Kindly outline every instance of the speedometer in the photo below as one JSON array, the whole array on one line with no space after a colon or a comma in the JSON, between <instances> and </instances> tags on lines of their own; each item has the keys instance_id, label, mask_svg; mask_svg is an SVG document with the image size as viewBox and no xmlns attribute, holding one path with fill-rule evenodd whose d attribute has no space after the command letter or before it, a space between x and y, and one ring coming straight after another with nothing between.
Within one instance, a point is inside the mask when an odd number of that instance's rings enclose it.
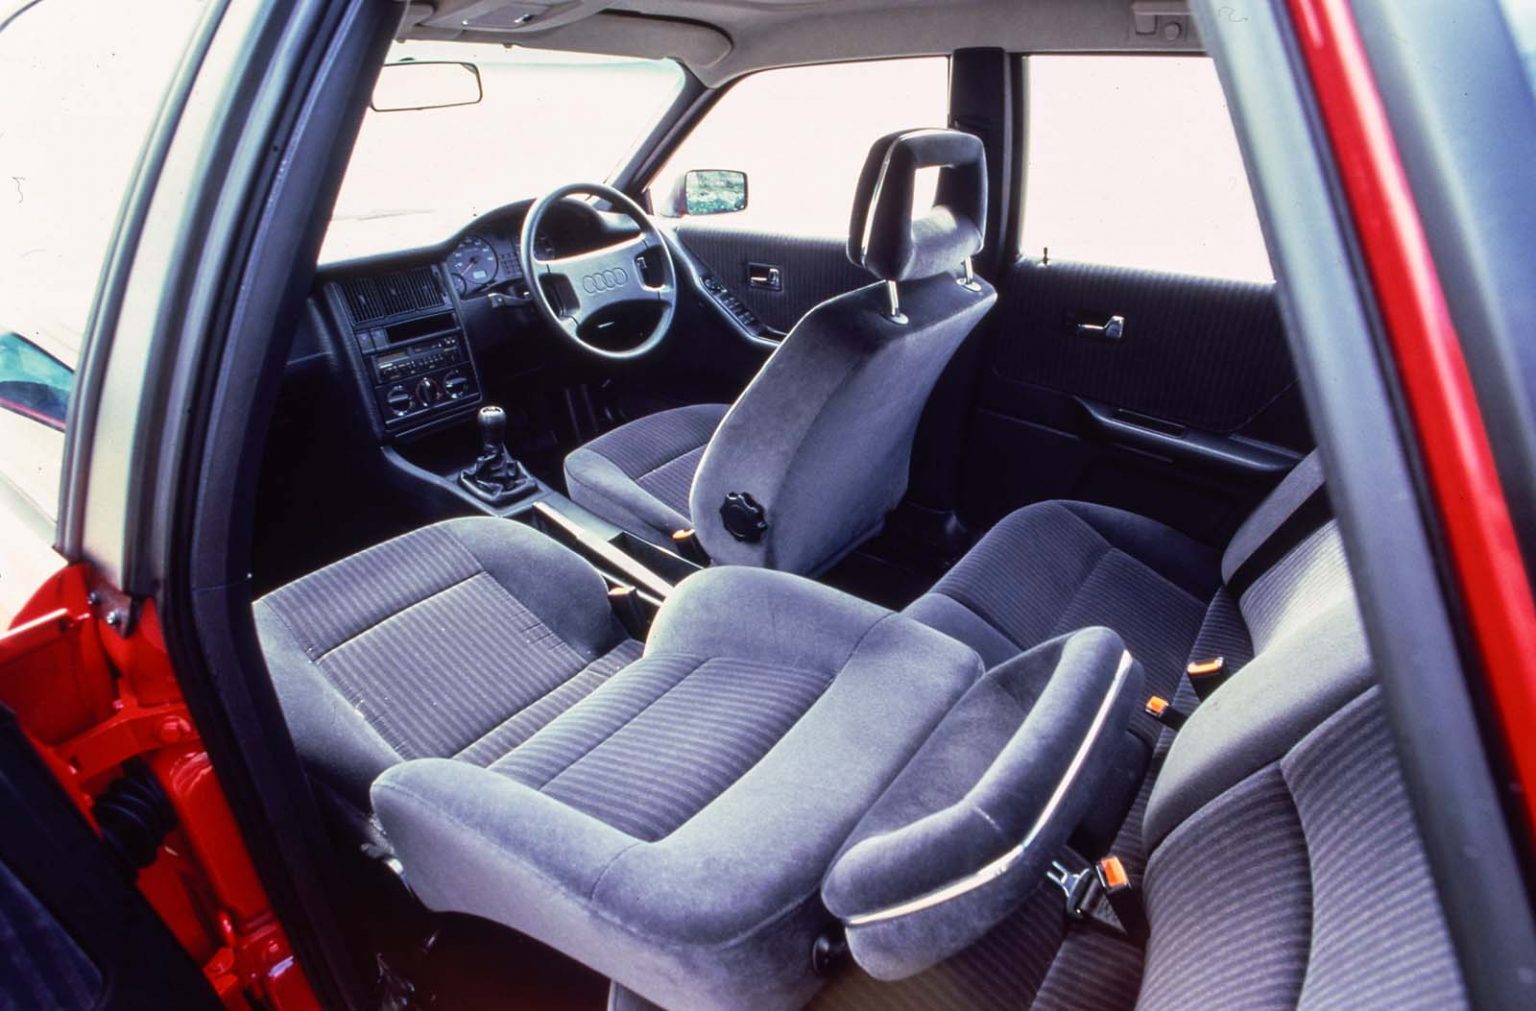
<instances>
[{"instance_id":1,"label":"speedometer","mask_svg":"<svg viewBox=\"0 0 1536 1011\"><path fill-rule=\"evenodd\" d=\"M445 265L461 295L471 294L487 287L495 282L498 269L498 258L494 249L486 239L477 235L469 235L464 238L450 255Z\"/></svg>"}]
</instances>

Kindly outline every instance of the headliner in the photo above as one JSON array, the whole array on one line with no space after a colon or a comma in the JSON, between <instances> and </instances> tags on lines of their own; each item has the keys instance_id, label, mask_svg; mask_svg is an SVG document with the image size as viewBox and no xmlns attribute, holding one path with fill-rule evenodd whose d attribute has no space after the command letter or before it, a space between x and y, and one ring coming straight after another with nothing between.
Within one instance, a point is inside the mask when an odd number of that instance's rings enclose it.
<instances>
[{"instance_id":1,"label":"headliner","mask_svg":"<svg viewBox=\"0 0 1536 1011\"><path fill-rule=\"evenodd\" d=\"M1019 52L1201 52L1201 45L1185 0L439 0L409 3L400 38L497 42L551 49L676 59L711 87L746 73L777 66L859 59L945 54L966 47L1000 47Z\"/></svg>"}]
</instances>

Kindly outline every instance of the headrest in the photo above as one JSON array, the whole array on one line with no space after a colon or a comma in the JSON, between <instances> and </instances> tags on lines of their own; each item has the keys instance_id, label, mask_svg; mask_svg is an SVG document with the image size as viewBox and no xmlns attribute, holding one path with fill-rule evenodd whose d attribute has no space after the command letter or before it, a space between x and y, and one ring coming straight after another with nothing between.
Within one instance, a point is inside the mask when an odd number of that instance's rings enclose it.
<instances>
[{"instance_id":1,"label":"headrest","mask_svg":"<svg viewBox=\"0 0 1536 1011\"><path fill-rule=\"evenodd\" d=\"M921 129L895 132L878 140L870 150L855 195L848 245L849 258L884 281L901 281L930 277L952 270L982 248L987 206L987 177L984 147L975 135L944 129ZM920 168L940 168L934 207L924 216L914 219L912 207L915 175Z\"/></svg>"}]
</instances>

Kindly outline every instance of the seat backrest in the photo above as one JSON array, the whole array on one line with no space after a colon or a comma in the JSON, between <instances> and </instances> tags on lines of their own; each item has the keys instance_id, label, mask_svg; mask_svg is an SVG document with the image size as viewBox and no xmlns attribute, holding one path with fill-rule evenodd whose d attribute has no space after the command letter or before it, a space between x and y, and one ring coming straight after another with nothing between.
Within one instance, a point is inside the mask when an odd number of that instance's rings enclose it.
<instances>
[{"instance_id":1,"label":"seat backrest","mask_svg":"<svg viewBox=\"0 0 1536 1011\"><path fill-rule=\"evenodd\" d=\"M849 256L882 280L816 306L790 333L731 408L704 453L691 489L690 512L701 544L716 563L762 566L816 575L875 532L906 489L912 441L924 403L950 357L997 299L991 286L969 276L969 258L981 249L987 196L984 149L975 136L950 130L915 130L889 135L874 144L861 176L850 225ZM920 168L940 168L935 204L925 216L913 218L914 177ZM766 524L757 529L721 514L729 496L748 496Z\"/></svg>"},{"instance_id":2,"label":"seat backrest","mask_svg":"<svg viewBox=\"0 0 1536 1011\"><path fill-rule=\"evenodd\" d=\"M1320 516L1321 467L1314 457L1296 470L1235 537L1223 563L1223 576L1252 638L1255 656L1194 711L1172 742L1147 803L1141 834L1148 856L1144 879L1150 931L1138 1007L1187 1007L1208 1004L1233 1007L1463 1006L1467 999L1394 748L1336 522Z\"/></svg>"}]
</instances>

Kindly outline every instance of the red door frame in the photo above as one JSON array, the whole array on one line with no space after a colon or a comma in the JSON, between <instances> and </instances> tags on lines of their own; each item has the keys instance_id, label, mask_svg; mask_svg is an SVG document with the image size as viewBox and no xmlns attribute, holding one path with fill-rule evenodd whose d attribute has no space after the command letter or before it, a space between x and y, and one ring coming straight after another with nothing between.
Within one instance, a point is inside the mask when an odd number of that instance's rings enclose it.
<instances>
[{"instance_id":1,"label":"red door frame","mask_svg":"<svg viewBox=\"0 0 1536 1011\"><path fill-rule=\"evenodd\" d=\"M1287 0L1365 259L1447 541L1449 554L1515 775L1523 789L1526 829L1536 836L1536 688L1536 605L1463 351L1358 30L1346 0Z\"/></svg>"},{"instance_id":2,"label":"red door frame","mask_svg":"<svg viewBox=\"0 0 1536 1011\"><path fill-rule=\"evenodd\" d=\"M152 600L133 605L97 580L89 566L79 562L56 573L33 596L0 639L0 701L12 709L30 741L94 829L95 801L124 773L124 762L141 759L161 786L172 807L176 823L136 879L140 891L199 965L226 1008L272 1007L276 1011L309 1011L319 1006L271 907L172 671Z\"/></svg>"}]
</instances>

